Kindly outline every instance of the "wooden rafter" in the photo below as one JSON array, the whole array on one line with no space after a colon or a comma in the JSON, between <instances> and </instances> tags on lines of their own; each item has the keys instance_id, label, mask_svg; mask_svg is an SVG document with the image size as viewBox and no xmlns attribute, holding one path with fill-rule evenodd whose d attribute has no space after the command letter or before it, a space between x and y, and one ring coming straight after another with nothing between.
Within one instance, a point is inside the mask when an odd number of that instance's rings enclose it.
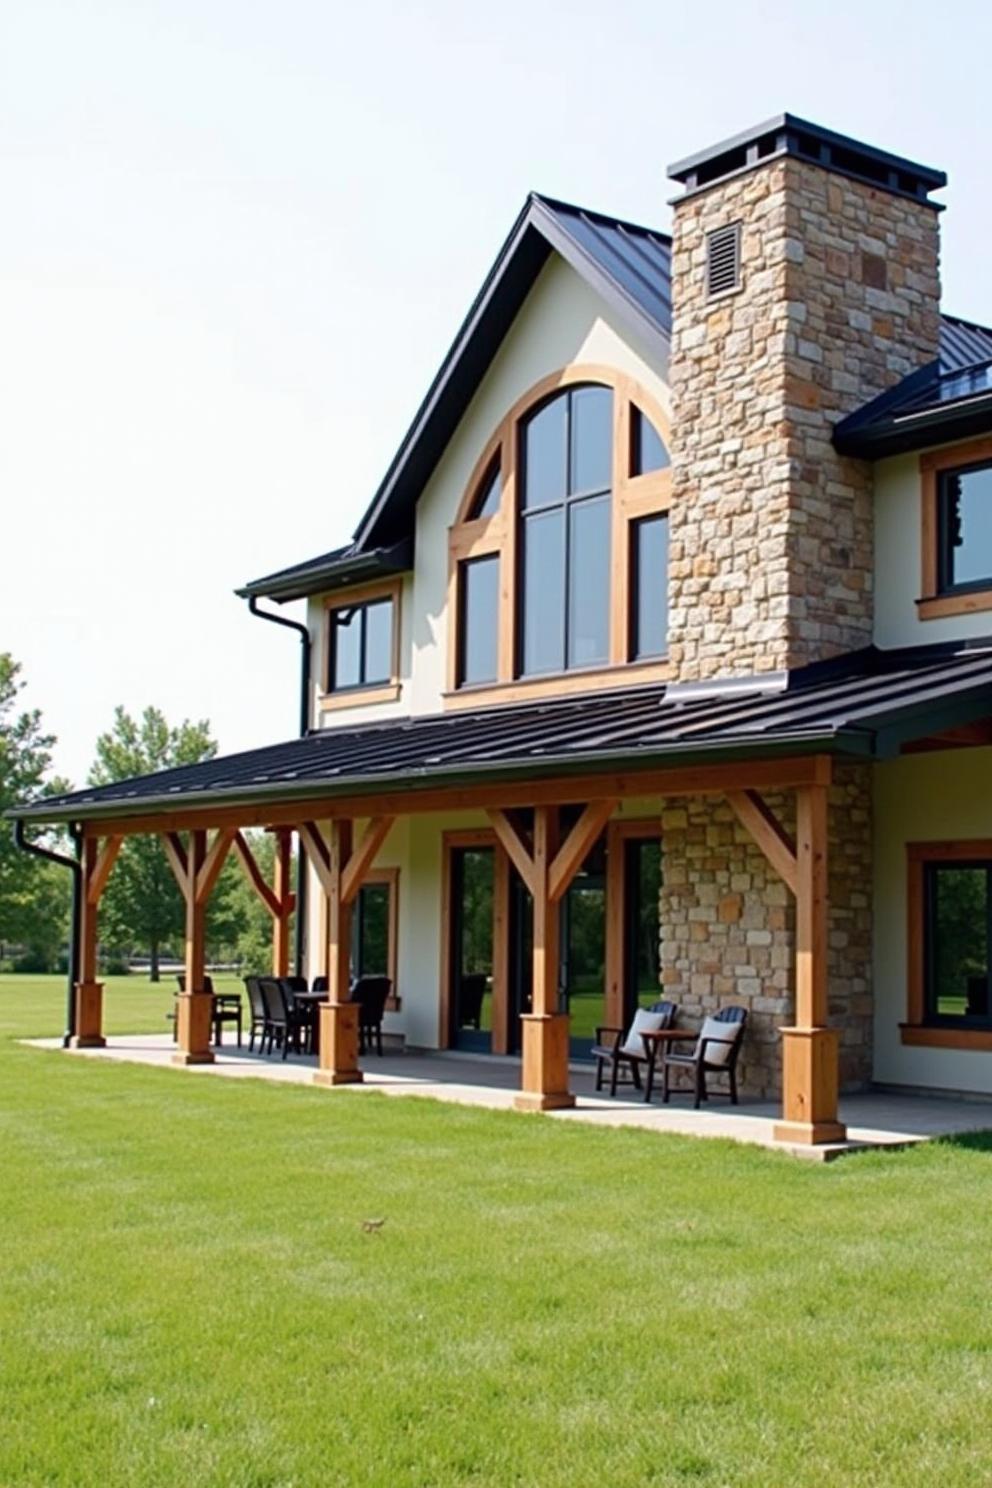
<instances>
[{"instance_id":1,"label":"wooden rafter","mask_svg":"<svg viewBox=\"0 0 992 1488\"><path fill-rule=\"evenodd\" d=\"M755 791L728 791L726 798L734 813L773 867L795 896L798 891L796 845L761 796Z\"/></svg>"}]
</instances>

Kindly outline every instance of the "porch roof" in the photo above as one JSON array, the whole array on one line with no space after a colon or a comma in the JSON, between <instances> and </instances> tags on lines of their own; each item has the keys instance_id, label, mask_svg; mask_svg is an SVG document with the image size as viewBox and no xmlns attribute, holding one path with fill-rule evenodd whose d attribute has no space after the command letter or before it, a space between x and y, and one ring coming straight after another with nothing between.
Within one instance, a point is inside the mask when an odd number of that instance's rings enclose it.
<instances>
[{"instance_id":1,"label":"porch roof","mask_svg":"<svg viewBox=\"0 0 992 1488\"><path fill-rule=\"evenodd\" d=\"M792 672L763 688L754 679L700 693L691 687L625 687L592 695L391 720L361 727L336 727L278 744L39 801L7 814L47 822L124 817L139 808L168 812L219 803L237 805L389 792L400 795L431 787L554 777L610 770L638 771L699 762L825 753L872 759L891 757L906 743L992 715L992 641L882 653L873 648Z\"/></svg>"}]
</instances>

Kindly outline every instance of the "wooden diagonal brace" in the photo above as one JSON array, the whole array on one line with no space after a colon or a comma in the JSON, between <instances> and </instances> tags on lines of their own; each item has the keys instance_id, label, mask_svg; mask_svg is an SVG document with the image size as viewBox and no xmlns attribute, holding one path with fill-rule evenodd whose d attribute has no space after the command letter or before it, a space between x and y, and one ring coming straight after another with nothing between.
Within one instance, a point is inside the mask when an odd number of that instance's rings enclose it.
<instances>
[{"instance_id":1,"label":"wooden diagonal brace","mask_svg":"<svg viewBox=\"0 0 992 1488\"><path fill-rule=\"evenodd\" d=\"M757 791L728 791L726 798L736 816L794 895L798 892L798 878L796 846Z\"/></svg>"},{"instance_id":2,"label":"wooden diagonal brace","mask_svg":"<svg viewBox=\"0 0 992 1488\"><path fill-rule=\"evenodd\" d=\"M567 890L606 825L614 810L616 802L611 800L592 802L585 809L554 857L549 873L549 897L552 903L558 902Z\"/></svg>"},{"instance_id":3,"label":"wooden diagonal brace","mask_svg":"<svg viewBox=\"0 0 992 1488\"><path fill-rule=\"evenodd\" d=\"M316 823L309 821L300 824L299 833L311 865L317 876L326 895L331 896L335 891L334 875L332 869L328 848Z\"/></svg>"},{"instance_id":4,"label":"wooden diagonal brace","mask_svg":"<svg viewBox=\"0 0 992 1488\"><path fill-rule=\"evenodd\" d=\"M98 904L117 858L124 840L122 836L110 836L106 841L103 848L100 852L92 871L87 877L86 888L86 899L88 904L94 906Z\"/></svg>"},{"instance_id":5,"label":"wooden diagonal brace","mask_svg":"<svg viewBox=\"0 0 992 1488\"><path fill-rule=\"evenodd\" d=\"M225 828L217 831L201 865L196 875L195 890L196 903L203 905L207 902L226 860L235 835L234 828Z\"/></svg>"},{"instance_id":6,"label":"wooden diagonal brace","mask_svg":"<svg viewBox=\"0 0 992 1488\"><path fill-rule=\"evenodd\" d=\"M507 815L501 810L491 809L487 813L499 842L516 868L528 891L533 895L534 891L535 875L533 858Z\"/></svg>"},{"instance_id":7,"label":"wooden diagonal brace","mask_svg":"<svg viewBox=\"0 0 992 1488\"><path fill-rule=\"evenodd\" d=\"M375 817L369 821L362 839L358 846L352 853L342 872L341 885L342 900L346 904L353 903L357 896L378 852L396 819L391 816Z\"/></svg>"},{"instance_id":8,"label":"wooden diagonal brace","mask_svg":"<svg viewBox=\"0 0 992 1488\"><path fill-rule=\"evenodd\" d=\"M162 846L179 888L185 899L188 891L188 861L186 849L177 832L166 832L161 835Z\"/></svg>"},{"instance_id":9,"label":"wooden diagonal brace","mask_svg":"<svg viewBox=\"0 0 992 1488\"><path fill-rule=\"evenodd\" d=\"M278 917L282 911L279 899L266 881L253 855L250 845L241 831L236 831L232 844L248 880L272 917Z\"/></svg>"}]
</instances>

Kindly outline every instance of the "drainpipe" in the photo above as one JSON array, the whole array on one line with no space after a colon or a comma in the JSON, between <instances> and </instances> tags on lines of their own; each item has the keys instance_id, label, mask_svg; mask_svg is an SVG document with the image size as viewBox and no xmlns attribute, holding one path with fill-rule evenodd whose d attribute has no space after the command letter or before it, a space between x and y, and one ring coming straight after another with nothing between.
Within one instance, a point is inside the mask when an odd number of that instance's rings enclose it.
<instances>
[{"instance_id":1,"label":"drainpipe","mask_svg":"<svg viewBox=\"0 0 992 1488\"><path fill-rule=\"evenodd\" d=\"M301 639L301 669L299 715L299 737L305 737L309 733L310 714L311 638L308 625L259 608L257 596L250 595L248 601L250 613L258 618L293 630L299 634ZM301 842L298 849L297 886L294 959L296 975L303 975L305 938L307 871L307 859Z\"/></svg>"},{"instance_id":2,"label":"drainpipe","mask_svg":"<svg viewBox=\"0 0 992 1488\"><path fill-rule=\"evenodd\" d=\"M65 1031L62 1042L67 1049L75 1032L75 985L79 978L79 955L82 906L82 884L83 876L81 859L82 843L81 831L77 824L71 824L69 829L74 841L76 856L72 858L29 841L26 836L23 818L14 818L14 839L18 848L33 855L70 869L73 875L70 942L68 954Z\"/></svg>"}]
</instances>

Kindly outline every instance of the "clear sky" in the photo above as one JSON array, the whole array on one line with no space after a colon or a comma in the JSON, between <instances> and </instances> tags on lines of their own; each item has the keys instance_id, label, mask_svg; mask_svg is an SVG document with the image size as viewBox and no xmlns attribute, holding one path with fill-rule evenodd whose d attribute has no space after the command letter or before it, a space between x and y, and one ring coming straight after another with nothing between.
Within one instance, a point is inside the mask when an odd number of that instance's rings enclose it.
<instances>
[{"instance_id":1,"label":"clear sky","mask_svg":"<svg viewBox=\"0 0 992 1488\"><path fill-rule=\"evenodd\" d=\"M225 752L294 734L299 643L251 618L231 591L249 578L326 550L349 537L529 188L667 229L666 163L784 109L949 171L943 244L944 308L991 322L988 82L992 7L969 0L834 0L830 3L521 0L343 4L307 0L1 0L0 32L0 645L24 663L33 702L59 737L57 766L81 783L115 704L161 706L170 717L209 717Z\"/></svg>"}]
</instances>

